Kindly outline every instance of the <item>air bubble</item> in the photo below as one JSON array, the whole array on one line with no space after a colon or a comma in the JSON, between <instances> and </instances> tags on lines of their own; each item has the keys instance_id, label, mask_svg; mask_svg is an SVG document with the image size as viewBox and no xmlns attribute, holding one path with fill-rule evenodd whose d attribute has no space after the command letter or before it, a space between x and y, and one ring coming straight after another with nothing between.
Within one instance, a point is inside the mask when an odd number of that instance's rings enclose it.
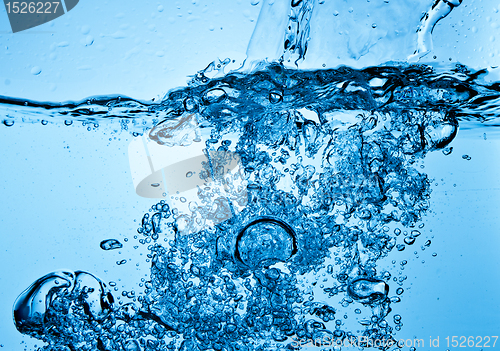
<instances>
[{"instance_id":1,"label":"air bubble","mask_svg":"<svg viewBox=\"0 0 500 351\"><path fill-rule=\"evenodd\" d=\"M381 301L385 299L389 291L389 286L382 280L366 277L360 277L350 282L347 288L347 292L351 298L360 302L365 303L373 304Z\"/></svg>"},{"instance_id":2,"label":"air bubble","mask_svg":"<svg viewBox=\"0 0 500 351\"><path fill-rule=\"evenodd\" d=\"M269 94L269 101L274 104L279 103L283 100L283 97L281 92L277 91L271 91Z\"/></svg>"},{"instance_id":3,"label":"air bubble","mask_svg":"<svg viewBox=\"0 0 500 351\"><path fill-rule=\"evenodd\" d=\"M235 257L241 262L248 266L255 266L287 261L297 251L295 233L288 225L278 219L268 218L259 218L246 225L241 231L237 238L236 243Z\"/></svg>"},{"instance_id":4,"label":"air bubble","mask_svg":"<svg viewBox=\"0 0 500 351\"><path fill-rule=\"evenodd\" d=\"M101 249L106 250L112 250L122 248L123 246L118 240L114 239L106 239L108 240L103 240L100 244Z\"/></svg>"},{"instance_id":5,"label":"air bubble","mask_svg":"<svg viewBox=\"0 0 500 351\"><path fill-rule=\"evenodd\" d=\"M35 75L39 75L42 71L42 69L38 66L34 66L33 68L32 66L31 73L31 74Z\"/></svg>"}]
</instances>

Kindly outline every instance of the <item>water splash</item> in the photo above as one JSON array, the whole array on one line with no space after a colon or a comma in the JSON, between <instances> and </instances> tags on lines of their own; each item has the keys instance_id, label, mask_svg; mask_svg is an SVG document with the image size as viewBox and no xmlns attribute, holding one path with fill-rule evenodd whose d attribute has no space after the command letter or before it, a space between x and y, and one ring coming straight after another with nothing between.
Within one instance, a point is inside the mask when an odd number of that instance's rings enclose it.
<instances>
[{"instance_id":1,"label":"water splash","mask_svg":"<svg viewBox=\"0 0 500 351\"><path fill-rule=\"evenodd\" d=\"M188 87L172 91L161 102L148 104L135 101L98 98L93 103L100 111L82 110L87 103L65 105L3 102L10 109L17 108L41 119L77 120L102 123L122 119L118 111L125 111L122 121L132 116L147 123L129 124L129 132L144 131L144 125L156 124L149 132L150 138L163 145L188 145L202 134L209 135L205 145L212 162L204 177L217 179L217 170L232 161L223 155L238 155L247 186L242 210L237 212L218 200L211 189L200 189L199 200L189 204L190 214L183 214L162 200L143 216L138 241L148 247L152 272L143 292L125 294L133 301L116 306L102 282L88 273L56 272L43 277L18 298L14 315L18 330L47 342L44 350L68 349L93 350L235 350L273 350L293 347L297 341L327 337L337 343L359 336L372 340L393 341L402 324L400 315L389 316L403 294L404 277L390 281L395 273L379 263L395 249L401 251L419 241L423 218L430 206L430 181L418 166L427 153L436 150L447 150L461 123L470 119L484 125L498 121L498 84L479 84L479 77L485 72L470 72L459 66L444 73L422 65L382 66L356 70L344 67L334 70L299 71L287 69L278 64L269 64L252 73L237 72L211 80L199 71ZM349 305L366 306L359 324L365 329L356 335L339 315L349 315ZM209 211L224 217L213 225L199 227L198 221ZM190 225L199 230L183 230Z\"/></svg>"}]
</instances>

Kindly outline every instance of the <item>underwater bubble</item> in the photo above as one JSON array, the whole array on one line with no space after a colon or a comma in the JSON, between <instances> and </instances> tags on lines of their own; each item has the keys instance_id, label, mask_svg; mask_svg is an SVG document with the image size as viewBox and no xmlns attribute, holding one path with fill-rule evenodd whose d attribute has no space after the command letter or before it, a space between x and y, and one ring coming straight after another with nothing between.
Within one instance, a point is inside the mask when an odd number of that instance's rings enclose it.
<instances>
[{"instance_id":1,"label":"underwater bubble","mask_svg":"<svg viewBox=\"0 0 500 351\"><path fill-rule=\"evenodd\" d=\"M107 288L105 283L103 283L100 279L89 273L82 271L75 271L75 284L73 292L83 297L83 307L86 314L96 320L100 320L106 317L111 310L114 302L114 299L111 293Z\"/></svg>"},{"instance_id":2,"label":"underwater bubble","mask_svg":"<svg viewBox=\"0 0 500 351\"><path fill-rule=\"evenodd\" d=\"M101 241L100 245L101 249L106 250L110 250L122 248L123 246L118 240L114 239L109 239Z\"/></svg>"},{"instance_id":3,"label":"underwater bubble","mask_svg":"<svg viewBox=\"0 0 500 351\"><path fill-rule=\"evenodd\" d=\"M14 125L14 120L3 120L3 124L8 127L10 127Z\"/></svg>"},{"instance_id":4,"label":"underwater bubble","mask_svg":"<svg viewBox=\"0 0 500 351\"><path fill-rule=\"evenodd\" d=\"M183 104L186 111L191 112L192 112L198 109L198 105L197 101L194 98L188 97L184 100Z\"/></svg>"},{"instance_id":5,"label":"underwater bubble","mask_svg":"<svg viewBox=\"0 0 500 351\"><path fill-rule=\"evenodd\" d=\"M297 251L295 234L292 228L282 221L278 219L270 218L260 218L251 222L242 229L236 240L235 257L241 262L248 266L255 266L287 261Z\"/></svg>"},{"instance_id":6,"label":"underwater bubble","mask_svg":"<svg viewBox=\"0 0 500 351\"><path fill-rule=\"evenodd\" d=\"M404 240L405 244L410 245L412 245L415 241L416 239L412 236L407 236L409 237L405 237Z\"/></svg>"},{"instance_id":7,"label":"underwater bubble","mask_svg":"<svg viewBox=\"0 0 500 351\"><path fill-rule=\"evenodd\" d=\"M75 276L73 272L57 271L46 275L36 281L17 298L15 302L13 311L16 328L22 333L27 333L41 331L44 321L45 314L51 306L54 301L60 296L68 295L73 289L75 281Z\"/></svg>"},{"instance_id":8,"label":"underwater bubble","mask_svg":"<svg viewBox=\"0 0 500 351\"><path fill-rule=\"evenodd\" d=\"M215 88L206 92L203 96L203 100L205 104L214 104L223 102L227 97L227 95L224 89L220 88Z\"/></svg>"},{"instance_id":9,"label":"underwater bubble","mask_svg":"<svg viewBox=\"0 0 500 351\"><path fill-rule=\"evenodd\" d=\"M468 160L471 160L471 157L469 155L465 154L463 156L462 154L462 159L470 161Z\"/></svg>"},{"instance_id":10,"label":"underwater bubble","mask_svg":"<svg viewBox=\"0 0 500 351\"><path fill-rule=\"evenodd\" d=\"M404 291L404 289L400 287L398 289L397 287L396 293L397 295L401 295Z\"/></svg>"},{"instance_id":11,"label":"underwater bubble","mask_svg":"<svg viewBox=\"0 0 500 351\"><path fill-rule=\"evenodd\" d=\"M456 124L446 123L434 123L425 127L425 135L427 144L429 145L431 149L439 149L443 148L451 142L455 138L458 129Z\"/></svg>"},{"instance_id":12,"label":"underwater bubble","mask_svg":"<svg viewBox=\"0 0 500 351\"><path fill-rule=\"evenodd\" d=\"M105 318L111 310L114 299L104 283L90 273L79 271L74 272L58 271L46 275L35 282L16 299L13 311L16 328L21 332L37 337L56 327L61 328L65 327L57 317L58 314L67 315L74 312L76 319L79 308L88 317L98 320ZM71 324L72 319L67 317L67 323Z\"/></svg>"},{"instance_id":13,"label":"underwater bubble","mask_svg":"<svg viewBox=\"0 0 500 351\"><path fill-rule=\"evenodd\" d=\"M269 93L269 101L274 104L281 102L283 100L283 96L281 92L274 90Z\"/></svg>"},{"instance_id":14,"label":"underwater bubble","mask_svg":"<svg viewBox=\"0 0 500 351\"><path fill-rule=\"evenodd\" d=\"M124 345L124 351L141 351L141 348L139 342L136 340L128 340Z\"/></svg>"},{"instance_id":15,"label":"underwater bubble","mask_svg":"<svg viewBox=\"0 0 500 351\"><path fill-rule=\"evenodd\" d=\"M128 261L125 259L121 260L116 262L117 265L122 265L126 263Z\"/></svg>"},{"instance_id":16,"label":"underwater bubble","mask_svg":"<svg viewBox=\"0 0 500 351\"><path fill-rule=\"evenodd\" d=\"M389 291L389 286L382 280L377 279L368 277L362 277L354 279L350 282L347 288L347 292L350 297L359 302L371 304L379 302L385 300Z\"/></svg>"},{"instance_id":17,"label":"underwater bubble","mask_svg":"<svg viewBox=\"0 0 500 351\"><path fill-rule=\"evenodd\" d=\"M39 75L41 72L42 71L40 67L38 66L34 66L33 68L32 66L31 73L31 74L35 75Z\"/></svg>"}]
</instances>

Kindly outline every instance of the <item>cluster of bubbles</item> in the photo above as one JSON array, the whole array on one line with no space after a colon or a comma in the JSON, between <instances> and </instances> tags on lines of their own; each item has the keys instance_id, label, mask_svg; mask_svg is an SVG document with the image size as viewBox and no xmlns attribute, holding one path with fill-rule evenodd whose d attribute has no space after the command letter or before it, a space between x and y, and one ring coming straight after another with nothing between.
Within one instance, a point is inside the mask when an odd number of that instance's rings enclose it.
<instances>
[{"instance_id":1,"label":"cluster of bubbles","mask_svg":"<svg viewBox=\"0 0 500 351\"><path fill-rule=\"evenodd\" d=\"M117 305L105 284L93 275L83 272L54 272L40 279L20 295L14 306L14 320L19 331L45 341L44 351L67 350L135 351L158 350L264 350L297 349L297 340L330 338L340 344L347 338L361 335L370 340L392 341L402 325L400 314L391 316L393 304L399 302L405 276L396 277L378 263L393 250L403 251L418 240L423 226L422 218L430 207L430 180L418 166L427 152L446 148L456 135L460 113L473 105L479 89L462 78L461 66L447 74L438 74L426 66L383 66L357 70L346 68L311 71L289 70L278 64L265 64L253 73L232 73L220 78L209 79L203 70L194 78L188 87L172 91L159 104L148 106L148 113L162 113L167 119L153 128L148 136L161 144L176 145L197 137L196 127L211 134L206 143L207 154L237 153L247 183L243 210L235 211L230 200L219 204L225 220L198 230L185 230L218 199L209 189L199 189L200 201L189 204L192 216L181 215L163 200L153 206L143 217L138 233L139 242L148 248L151 271L143 293L130 295L132 302ZM358 330L350 330L346 324L348 306L353 306L355 315L365 314ZM116 239L101 242L104 251L123 247ZM173 129L193 117L198 121ZM216 177L213 169L200 177ZM224 168L224 156L216 162ZM180 216L186 224L179 228Z\"/></svg>"}]
</instances>

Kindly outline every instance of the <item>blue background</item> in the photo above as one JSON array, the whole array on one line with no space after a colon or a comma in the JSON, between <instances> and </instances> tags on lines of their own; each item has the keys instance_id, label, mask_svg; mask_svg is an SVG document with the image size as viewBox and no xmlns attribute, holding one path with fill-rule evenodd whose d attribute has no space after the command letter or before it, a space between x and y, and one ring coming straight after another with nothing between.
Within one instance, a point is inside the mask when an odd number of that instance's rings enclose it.
<instances>
[{"instance_id":1,"label":"blue background","mask_svg":"<svg viewBox=\"0 0 500 351\"><path fill-rule=\"evenodd\" d=\"M142 216L154 202L135 195L129 170L127 150L131 136L116 125L101 126L97 131L89 131L75 123L69 127L60 123L45 125L16 122L13 127L0 126L0 147L2 154L0 173L0 265L0 344L7 350L31 349L37 342L18 333L12 321L12 305L16 297L36 279L56 269L88 270L107 282L116 281L121 289L141 291L137 284L149 275L145 248L134 249L133 237ZM215 59L230 57L242 62L262 3L253 6L249 1L201 1L136 1L104 2L82 1L69 13L49 23L20 33L11 34L4 7L0 9L0 95L51 101L79 100L87 96L118 93L140 99L159 98L171 88L185 85L187 78ZM419 249L425 238L419 238L414 248L420 253L417 260L412 252L392 253L387 261L407 259L405 292L401 303L393 305L394 313L402 314L404 327L397 338L423 338L427 344L429 336L440 336L442 347L446 336L493 335L500 330L498 292L500 288L500 161L500 135L492 128L469 128L464 123L448 157L437 151L426 158L424 171L433 179L432 211L425 220L424 236L432 239L432 245L423 252ZM450 56L473 67L486 67L498 62L500 33L499 6L497 1L467 1L435 29L435 44L438 57ZM116 237L126 245L120 250L105 252L99 248L100 240ZM41 69L40 75L31 74L35 65ZM493 71L489 79L498 80L498 71ZM115 262L125 258L126 264L118 266ZM472 157L468 162L462 158L465 153Z\"/></svg>"}]
</instances>

